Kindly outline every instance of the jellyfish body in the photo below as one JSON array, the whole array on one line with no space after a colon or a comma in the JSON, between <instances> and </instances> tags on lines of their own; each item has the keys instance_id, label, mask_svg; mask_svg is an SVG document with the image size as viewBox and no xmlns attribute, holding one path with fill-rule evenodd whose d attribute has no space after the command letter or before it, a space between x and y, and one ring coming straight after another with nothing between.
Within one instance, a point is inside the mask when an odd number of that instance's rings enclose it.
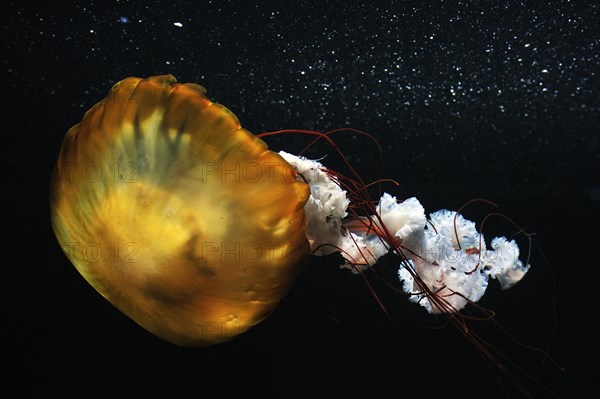
<instances>
[{"instance_id":1,"label":"jellyfish body","mask_svg":"<svg viewBox=\"0 0 600 399\"><path fill-rule=\"evenodd\" d=\"M116 84L107 97L87 112L82 121L67 132L53 175L51 186L51 221L60 245L80 273L105 298L147 330L168 341L185 346L203 346L229 340L265 319L286 293L310 254L325 255L340 251L346 262L342 266L359 273L375 264L381 256L391 252L400 258L399 278L405 293L432 313L452 313L481 298L491 277L499 280L503 288L508 288L525 276L530 266L520 262L518 245L502 237L492 240L490 251L473 223L452 212L442 210L425 217L425 210L416 198L400 201L385 192L376 206L367 198L347 194L342 175L304 157L270 151L262 140L241 128L239 121L227 108L209 101L202 86L177 83L172 75L147 78L128 78ZM358 192L366 192L361 179L355 186Z\"/></svg>"},{"instance_id":2,"label":"jellyfish body","mask_svg":"<svg viewBox=\"0 0 600 399\"><path fill-rule=\"evenodd\" d=\"M51 183L51 220L58 241L69 259L92 286L115 306L146 329L167 341L186 346L202 346L229 340L265 319L287 291L304 264L309 253L304 207L309 195L308 185L297 180L291 167L281 156L269 150L264 142L242 128L234 115L224 107L209 101L200 85L177 84L174 77L167 75L145 79L129 78L116 84L107 97L87 112L81 122L70 129L64 140Z\"/></svg>"}]
</instances>

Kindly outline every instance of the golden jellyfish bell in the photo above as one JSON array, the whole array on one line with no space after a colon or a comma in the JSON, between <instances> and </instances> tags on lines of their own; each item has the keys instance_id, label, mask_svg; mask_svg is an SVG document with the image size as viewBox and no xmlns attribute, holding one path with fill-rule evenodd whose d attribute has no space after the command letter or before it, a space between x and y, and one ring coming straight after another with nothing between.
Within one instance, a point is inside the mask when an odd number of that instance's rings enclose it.
<instances>
[{"instance_id":1,"label":"golden jellyfish bell","mask_svg":"<svg viewBox=\"0 0 600 399\"><path fill-rule=\"evenodd\" d=\"M178 84L172 75L145 78L128 78L116 84L107 97L88 111L81 122L70 129L65 137L52 179L51 220L58 241L69 259L92 286L114 305L146 329L167 341L186 346L204 346L228 340L265 319L287 291L304 264L309 253L304 207L309 195L308 185L296 180L292 167L280 156L269 150L264 142L241 127L234 114L205 97L205 89L195 84Z\"/></svg>"}]
</instances>

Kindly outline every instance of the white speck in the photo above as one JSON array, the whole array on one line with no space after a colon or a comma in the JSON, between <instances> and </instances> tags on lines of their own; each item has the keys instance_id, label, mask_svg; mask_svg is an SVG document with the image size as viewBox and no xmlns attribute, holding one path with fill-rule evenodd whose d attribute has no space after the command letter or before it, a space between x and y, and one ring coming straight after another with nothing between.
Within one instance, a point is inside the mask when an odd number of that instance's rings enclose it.
<instances>
[{"instance_id":1,"label":"white speck","mask_svg":"<svg viewBox=\"0 0 600 399\"><path fill-rule=\"evenodd\" d=\"M182 27L184 25L180 22L176 22L172 25L174 25L178 27Z\"/></svg>"},{"instance_id":2,"label":"white speck","mask_svg":"<svg viewBox=\"0 0 600 399\"><path fill-rule=\"evenodd\" d=\"M526 48L530 47L530 44L528 43L523 46Z\"/></svg>"},{"instance_id":3,"label":"white speck","mask_svg":"<svg viewBox=\"0 0 600 399\"><path fill-rule=\"evenodd\" d=\"M540 72L544 73L548 73L548 70L546 69L544 69Z\"/></svg>"}]
</instances>

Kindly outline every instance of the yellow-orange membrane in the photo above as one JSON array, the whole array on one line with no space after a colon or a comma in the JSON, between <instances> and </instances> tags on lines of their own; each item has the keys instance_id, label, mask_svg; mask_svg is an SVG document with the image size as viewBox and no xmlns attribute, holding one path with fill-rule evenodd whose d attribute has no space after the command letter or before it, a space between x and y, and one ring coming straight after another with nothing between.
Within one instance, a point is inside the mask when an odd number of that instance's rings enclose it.
<instances>
[{"instance_id":1,"label":"yellow-orange membrane","mask_svg":"<svg viewBox=\"0 0 600 399\"><path fill-rule=\"evenodd\" d=\"M195 84L178 84L172 75L147 78L128 78L116 84L107 96L86 113L82 121L70 129L65 137L52 179L51 220L59 243L70 260L90 284L114 305L146 329L167 341L186 346L204 346L228 340L265 319L287 291L304 264L309 253L304 207L309 195L309 187L295 178L293 169L281 156L269 150L264 142L242 128L234 114L205 97L205 89Z\"/></svg>"}]
</instances>

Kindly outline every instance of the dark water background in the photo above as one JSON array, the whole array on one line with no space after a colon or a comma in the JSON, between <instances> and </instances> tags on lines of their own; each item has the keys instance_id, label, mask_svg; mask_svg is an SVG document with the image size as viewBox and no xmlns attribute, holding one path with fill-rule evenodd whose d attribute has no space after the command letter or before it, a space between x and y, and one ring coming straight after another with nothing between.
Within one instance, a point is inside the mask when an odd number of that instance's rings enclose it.
<instances>
[{"instance_id":1,"label":"dark water background","mask_svg":"<svg viewBox=\"0 0 600 399\"><path fill-rule=\"evenodd\" d=\"M370 274L372 283L393 316L388 320L361 279L337 268L339 258L313 259L270 319L230 343L203 349L181 349L151 336L97 295L71 266L54 239L48 216L48 180L65 132L118 81L126 77L172 73L182 82L194 82L207 86L209 97L233 110L245 128L256 133L286 128L325 130L341 127L359 128L377 137L385 155L381 162L371 141L349 134L337 135L340 145L367 180L386 176L401 181L400 188L386 187L399 197L417 196L429 212L442 208L456 209L472 198L486 198L499 204L499 210L533 233L537 245L531 253L532 270L520 284L504 293L492 284L481 304L497 312L497 320L516 340L512 340L494 322L473 323L477 332L524 371L510 368L532 397L551 397L542 384L561 397L594 397L600 387L600 339L594 326L599 315L598 275L600 180L600 18L596 2L554 1L496 2L367 2L361 5L342 2L129 2L91 1L41 5L4 1L0 13L3 164L2 173L5 231L2 269L2 361L7 370L0 388L22 397L58 392L64 397L342 397L422 397L476 398L521 397L518 388L482 358L469 342L451 326L442 328L445 319L429 317ZM273 149L299 150L308 141L298 135L268 140ZM517 234L513 226L496 220L486 226L486 236ZM479 222L490 209L479 204L464 210L467 217ZM393 282L396 265L390 258L376 270ZM559 370L544 356L515 341L546 350L566 371ZM336 167L336 159L326 146L315 148L310 155L324 156ZM515 236L525 254L529 243L522 234Z\"/></svg>"}]
</instances>

